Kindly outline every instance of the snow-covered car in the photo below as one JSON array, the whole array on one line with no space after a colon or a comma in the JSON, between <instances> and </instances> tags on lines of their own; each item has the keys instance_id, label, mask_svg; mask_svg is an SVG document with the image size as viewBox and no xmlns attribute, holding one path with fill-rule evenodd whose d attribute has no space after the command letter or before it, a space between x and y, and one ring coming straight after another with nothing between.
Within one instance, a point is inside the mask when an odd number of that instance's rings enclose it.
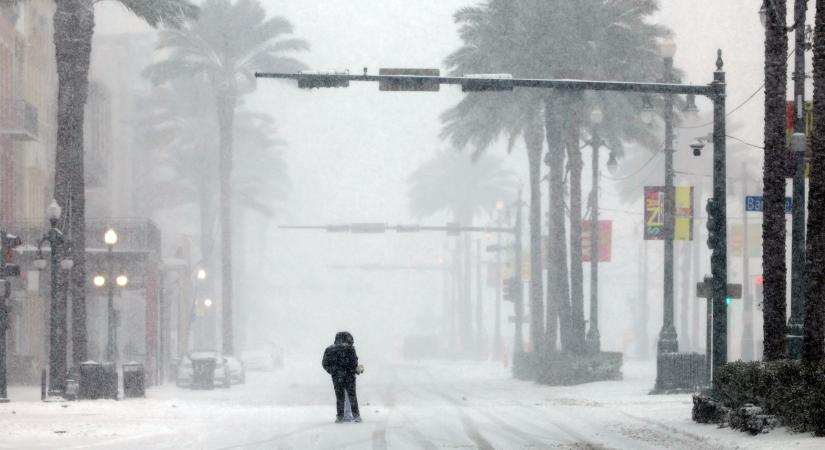
<instances>
[{"instance_id":1,"label":"snow-covered car","mask_svg":"<svg viewBox=\"0 0 825 450\"><path fill-rule=\"evenodd\" d=\"M229 387L231 382L230 371L226 359L219 352L210 350L199 350L192 351L183 356L178 364L176 380L176 385L180 387L191 387L194 374L193 360L199 360L210 359L215 361L214 376L214 386Z\"/></svg>"},{"instance_id":2,"label":"snow-covered car","mask_svg":"<svg viewBox=\"0 0 825 450\"><path fill-rule=\"evenodd\" d=\"M247 370L252 371L263 371L267 372L275 370L275 365L270 353L265 350L259 349L255 349L253 350L246 350L242 352L241 358Z\"/></svg>"},{"instance_id":3,"label":"snow-covered car","mask_svg":"<svg viewBox=\"0 0 825 450\"><path fill-rule=\"evenodd\" d=\"M227 369L228 367L231 382L237 384L245 384L245 374L246 370L243 362L236 358L231 356L226 356L225 358Z\"/></svg>"}]
</instances>

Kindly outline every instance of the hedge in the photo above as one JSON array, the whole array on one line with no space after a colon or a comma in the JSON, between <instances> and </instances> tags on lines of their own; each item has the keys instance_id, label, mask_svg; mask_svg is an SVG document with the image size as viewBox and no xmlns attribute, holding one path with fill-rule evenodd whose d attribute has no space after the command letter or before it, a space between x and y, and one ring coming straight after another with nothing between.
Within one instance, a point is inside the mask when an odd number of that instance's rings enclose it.
<instances>
[{"instance_id":1,"label":"hedge","mask_svg":"<svg viewBox=\"0 0 825 450\"><path fill-rule=\"evenodd\" d=\"M817 364L808 364L793 360L781 360L769 362L737 362L726 364L715 370L713 397L722 406L732 411L737 411L752 405L761 408L764 414L776 416L780 424L798 432L812 432L818 436L825 436L825 362Z\"/></svg>"}]
</instances>

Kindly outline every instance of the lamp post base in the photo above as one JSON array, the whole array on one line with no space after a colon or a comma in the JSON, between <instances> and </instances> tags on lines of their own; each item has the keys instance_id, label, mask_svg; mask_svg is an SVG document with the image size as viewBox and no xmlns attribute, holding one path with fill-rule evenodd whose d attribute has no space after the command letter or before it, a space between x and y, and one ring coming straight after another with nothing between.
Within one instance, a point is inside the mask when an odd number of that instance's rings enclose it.
<instances>
[{"instance_id":1,"label":"lamp post base","mask_svg":"<svg viewBox=\"0 0 825 450\"><path fill-rule=\"evenodd\" d=\"M585 342L587 350L591 353L600 353L600 334L598 329L592 329L587 331Z\"/></svg>"},{"instance_id":2,"label":"lamp post base","mask_svg":"<svg viewBox=\"0 0 825 450\"><path fill-rule=\"evenodd\" d=\"M674 328L670 327L671 328L663 328L659 335L659 338L657 342L657 354L670 353L674 353L678 352L678 340L676 332Z\"/></svg>"},{"instance_id":3,"label":"lamp post base","mask_svg":"<svg viewBox=\"0 0 825 450\"><path fill-rule=\"evenodd\" d=\"M802 324L796 323L789 323L787 327L787 332L786 336L787 340L788 358L797 360L801 359L803 344L803 328Z\"/></svg>"}]
</instances>

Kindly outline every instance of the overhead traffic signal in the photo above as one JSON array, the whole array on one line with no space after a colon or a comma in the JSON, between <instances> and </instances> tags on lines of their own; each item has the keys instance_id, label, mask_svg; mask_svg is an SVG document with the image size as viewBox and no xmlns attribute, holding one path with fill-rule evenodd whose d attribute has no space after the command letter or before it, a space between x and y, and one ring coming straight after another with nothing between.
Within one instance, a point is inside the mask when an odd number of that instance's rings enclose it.
<instances>
[{"instance_id":1,"label":"overhead traffic signal","mask_svg":"<svg viewBox=\"0 0 825 450\"><path fill-rule=\"evenodd\" d=\"M715 249L718 245L721 237L719 231L720 222L718 215L718 210L717 205L714 199L710 198L707 203L706 207L707 217L707 223L708 237L707 244L710 249Z\"/></svg>"},{"instance_id":2,"label":"overhead traffic signal","mask_svg":"<svg viewBox=\"0 0 825 450\"><path fill-rule=\"evenodd\" d=\"M514 302L522 297L522 282L518 277L514 276L508 278L504 280L504 289L503 296L505 301L509 301Z\"/></svg>"}]
</instances>

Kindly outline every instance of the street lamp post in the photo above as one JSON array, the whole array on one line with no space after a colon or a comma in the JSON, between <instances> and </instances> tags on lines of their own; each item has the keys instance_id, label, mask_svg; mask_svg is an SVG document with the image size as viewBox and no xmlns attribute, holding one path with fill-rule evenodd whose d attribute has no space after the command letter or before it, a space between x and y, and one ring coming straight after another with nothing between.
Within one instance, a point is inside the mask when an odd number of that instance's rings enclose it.
<instances>
[{"instance_id":1,"label":"street lamp post","mask_svg":"<svg viewBox=\"0 0 825 450\"><path fill-rule=\"evenodd\" d=\"M62 258L63 254L69 255L69 244L57 224L63 211L54 199L47 208L50 227L37 243L37 258L34 262L35 268L42 271L47 268L47 263L42 254L42 246L44 242L48 242L50 247L50 294L51 298L50 307L49 382L49 395L59 395L65 392L67 369L67 329L66 325L67 317L67 299L65 290L61 288L60 270L70 271L73 266L73 260L69 258Z\"/></svg>"},{"instance_id":2,"label":"street lamp post","mask_svg":"<svg viewBox=\"0 0 825 450\"><path fill-rule=\"evenodd\" d=\"M114 229L109 228L104 235L104 241L107 247L107 276L98 275L94 277L93 282L98 288L107 287L107 334L106 357L107 361L114 363L117 367L119 356L117 340L117 315L114 306L114 299L115 285L123 289L128 283L128 276L121 274L116 276L114 272L114 254L113 249L118 240L118 236Z\"/></svg>"},{"instance_id":3,"label":"street lamp post","mask_svg":"<svg viewBox=\"0 0 825 450\"><path fill-rule=\"evenodd\" d=\"M114 285L111 281L113 278L114 269L113 265L114 261L113 247L117 242L118 236L114 229L109 228L104 235L104 241L107 247L107 259L108 273L107 294L107 336L106 357L109 362L116 362L117 356L117 349L115 323L115 317L113 300L114 296Z\"/></svg>"},{"instance_id":4,"label":"street lamp post","mask_svg":"<svg viewBox=\"0 0 825 450\"><path fill-rule=\"evenodd\" d=\"M501 231L497 231L496 236L496 294L493 350L493 356L497 359L501 356L502 352L501 319L502 283L501 251L502 243L502 238ZM496 201L496 224L498 228L502 228L502 217L504 206L504 201Z\"/></svg>"},{"instance_id":5,"label":"street lamp post","mask_svg":"<svg viewBox=\"0 0 825 450\"><path fill-rule=\"evenodd\" d=\"M674 192L673 143L674 139L673 126L673 94L665 94L664 101L665 144L664 148L665 158L664 215L664 274L663 287L664 291L663 324L659 336L657 348L659 354L666 353L678 352L678 341L677 334L674 324L674 285L673 265L674 243L673 245L675 219L674 214ZM664 62L664 77L663 82L668 83L674 82L673 69L673 59L676 49L675 43L669 39L661 43L660 49Z\"/></svg>"},{"instance_id":6,"label":"street lamp post","mask_svg":"<svg viewBox=\"0 0 825 450\"><path fill-rule=\"evenodd\" d=\"M598 128L603 120L603 112L597 107L590 113L590 119L593 129L589 144L592 149L592 172L590 206L590 301L589 327L586 336L587 349L594 352L600 352L600 333L598 327L598 274L599 252L599 206L598 193L600 149L605 143L598 133ZM617 165L615 154L611 151L607 165L610 172L615 172Z\"/></svg>"}]
</instances>

